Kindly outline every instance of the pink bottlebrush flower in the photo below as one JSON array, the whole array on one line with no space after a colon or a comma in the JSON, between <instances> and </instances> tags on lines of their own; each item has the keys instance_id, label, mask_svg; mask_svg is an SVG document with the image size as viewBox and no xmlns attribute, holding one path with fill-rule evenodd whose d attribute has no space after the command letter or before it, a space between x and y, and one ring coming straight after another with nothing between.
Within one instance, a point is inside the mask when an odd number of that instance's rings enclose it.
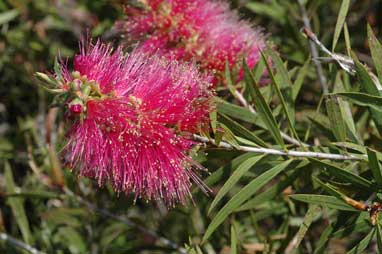
<instances>
[{"instance_id":1,"label":"pink bottlebrush flower","mask_svg":"<svg viewBox=\"0 0 382 254\"><path fill-rule=\"evenodd\" d=\"M202 167L192 161L187 152L194 143L190 138L192 134L208 127L212 95L209 88L211 78L199 74L194 65L174 63L155 56L150 57L136 49L128 56L123 54L121 48L115 50L99 42L81 47L81 53L74 58L74 71L70 74L65 65L61 65L62 78L61 87L68 95L66 103L71 126L67 134L69 140L64 152L65 161L71 167L79 171L80 175L97 179L100 185L109 180L117 192L134 193L136 197L148 199L163 199L167 205L173 205L178 202L184 203L190 194L191 179L205 188L192 169Z\"/></svg>"},{"instance_id":2,"label":"pink bottlebrush flower","mask_svg":"<svg viewBox=\"0 0 382 254\"><path fill-rule=\"evenodd\" d=\"M186 61L193 59L199 64L201 69L214 72L217 78L222 77L226 62L228 62L230 67L240 71L242 60L245 56L250 68L254 67L261 57L260 50L266 49L266 40L260 29L253 29L249 23L240 20L237 14L230 10L228 3L210 0L156 0L152 1L140 0L141 7L126 6L127 19L116 23L117 29L123 33L129 44L137 40L143 49L149 51L157 51L168 58Z\"/></svg>"}]
</instances>

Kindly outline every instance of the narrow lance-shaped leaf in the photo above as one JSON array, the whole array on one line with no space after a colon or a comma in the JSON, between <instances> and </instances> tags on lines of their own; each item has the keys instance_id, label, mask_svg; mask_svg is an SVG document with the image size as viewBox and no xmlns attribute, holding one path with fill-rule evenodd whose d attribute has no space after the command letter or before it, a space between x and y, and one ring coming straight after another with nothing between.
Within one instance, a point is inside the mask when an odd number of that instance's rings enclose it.
<instances>
[{"instance_id":1,"label":"narrow lance-shaped leaf","mask_svg":"<svg viewBox=\"0 0 382 254\"><path fill-rule=\"evenodd\" d=\"M265 61L264 63L263 59L259 59L259 60L254 69L254 77L256 82L259 82L264 75L265 67Z\"/></svg>"},{"instance_id":2,"label":"narrow lance-shaped leaf","mask_svg":"<svg viewBox=\"0 0 382 254\"><path fill-rule=\"evenodd\" d=\"M229 90L230 91L232 95L236 97L235 90L232 78L232 76L230 68L228 61L226 61L225 66L225 80Z\"/></svg>"},{"instance_id":3,"label":"narrow lance-shaped leaf","mask_svg":"<svg viewBox=\"0 0 382 254\"><path fill-rule=\"evenodd\" d=\"M313 176L312 178L313 182L317 183L323 190L330 194L330 195L342 200L347 196L337 190L334 186L329 183L325 183L318 178Z\"/></svg>"},{"instance_id":4,"label":"narrow lance-shaped leaf","mask_svg":"<svg viewBox=\"0 0 382 254\"><path fill-rule=\"evenodd\" d=\"M284 148L285 148L285 145L275 119L272 114L272 112L270 108L266 102L259 89L258 85L254 79L245 61L243 63L244 69L244 73L245 81L247 84L247 88L249 91L254 102L259 115L268 129L271 133L276 142Z\"/></svg>"},{"instance_id":5,"label":"narrow lance-shaped leaf","mask_svg":"<svg viewBox=\"0 0 382 254\"><path fill-rule=\"evenodd\" d=\"M220 134L222 135L218 138L216 137L215 141L217 145L220 143L221 139L223 139L233 146L235 147L239 145L233 132L225 125L221 123L218 124L218 129L221 130ZM216 132L219 133L219 131Z\"/></svg>"},{"instance_id":6,"label":"narrow lance-shaped leaf","mask_svg":"<svg viewBox=\"0 0 382 254\"><path fill-rule=\"evenodd\" d=\"M356 72L360 82L361 86L365 92L371 95L376 96L381 96L382 94L382 87L377 78L369 71L367 67L360 62L357 58L355 54L352 54L354 61Z\"/></svg>"},{"instance_id":7,"label":"narrow lance-shaped leaf","mask_svg":"<svg viewBox=\"0 0 382 254\"><path fill-rule=\"evenodd\" d=\"M368 180L349 171L343 169L333 164L314 159L309 159L318 165L323 167L327 170L330 175L335 176L338 180L345 181L363 189L368 189L372 188L372 183Z\"/></svg>"},{"instance_id":8,"label":"narrow lance-shaped leaf","mask_svg":"<svg viewBox=\"0 0 382 254\"><path fill-rule=\"evenodd\" d=\"M342 117L341 110L339 104L338 98L337 98L333 96L328 96L326 100L326 107L329 119L330 119L331 128L337 140L338 141L342 142L346 141L346 126L344 121Z\"/></svg>"},{"instance_id":9,"label":"narrow lance-shaped leaf","mask_svg":"<svg viewBox=\"0 0 382 254\"><path fill-rule=\"evenodd\" d=\"M332 233L331 237L334 238L342 238L353 235L357 233L361 233L368 232L372 229L372 227L370 223L370 218L369 213L365 212L363 213L359 213L357 219L348 225L344 226Z\"/></svg>"},{"instance_id":10,"label":"narrow lance-shaped leaf","mask_svg":"<svg viewBox=\"0 0 382 254\"><path fill-rule=\"evenodd\" d=\"M218 203L228 192L240 179L243 175L255 165L259 161L265 156L255 156L251 158L250 158L242 163L233 173L221 188L212 202L208 212L209 215L211 212Z\"/></svg>"},{"instance_id":11,"label":"narrow lance-shaped leaf","mask_svg":"<svg viewBox=\"0 0 382 254\"><path fill-rule=\"evenodd\" d=\"M287 161L283 162L269 170L257 177L248 184L243 188L234 196L229 200L226 204L217 214L213 219L209 225L203 237L204 242L209 239L211 235L216 229L227 217L230 214L253 195L261 188L271 180L277 175L288 167L292 160Z\"/></svg>"},{"instance_id":12,"label":"narrow lance-shaped leaf","mask_svg":"<svg viewBox=\"0 0 382 254\"><path fill-rule=\"evenodd\" d=\"M238 211L243 211L252 209L259 206L265 202L272 199L277 195L281 193L282 191L293 183L295 179L301 175L301 169L308 164L309 164L309 161L305 160L299 162L294 165L293 164L294 170L291 174L286 176L286 178L279 182L274 185L263 192L260 193L250 200L245 203L237 209L235 210ZM298 161L293 162L294 163Z\"/></svg>"},{"instance_id":13,"label":"narrow lance-shaped leaf","mask_svg":"<svg viewBox=\"0 0 382 254\"><path fill-rule=\"evenodd\" d=\"M244 121L248 123L257 123L257 124L262 126L262 128L266 128L265 124L262 124L262 121L256 116L247 109L231 103L225 101L221 99L217 99L217 106L218 112L225 114L236 119L238 119Z\"/></svg>"},{"instance_id":14,"label":"narrow lance-shaped leaf","mask_svg":"<svg viewBox=\"0 0 382 254\"><path fill-rule=\"evenodd\" d=\"M332 46L332 51L334 51L341 33L349 8L350 2L350 0L343 0L340 9L339 14L337 18L337 21L334 34Z\"/></svg>"},{"instance_id":15,"label":"narrow lance-shaped leaf","mask_svg":"<svg viewBox=\"0 0 382 254\"><path fill-rule=\"evenodd\" d=\"M369 46L371 51L371 55L375 66L376 72L379 78L380 82L382 82L382 47L380 43L374 34L373 30L372 29L368 23L367 28L368 38Z\"/></svg>"},{"instance_id":16,"label":"narrow lance-shaped leaf","mask_svg":"<svg viewBox=\"0 0 382 254\"><path fill-rule=\"evenodd\" d=\"M330 235L332 234L333 230L333 226L329 224L321 234L319 239L316 245L316 250L315 248L314 254L319 254L324 253L324 248L326 244L330 239Z\"/></svg>"},{"instance_id":17,"label":"narrow lance-shaped leaf","mask_svg":"<svg viewBox=\"0 0 382 254\"><path fill-rule=\"evenodd\" d=\"M304 64L299 71L297 75L297 77L292 87L292 100L295 102L300 91L303 84L305 78L308 72L310 64L310 57Z\"/></svg>"},{"instance_id":18,"label":"narrow lance-shaped leaf","mask_svg":"<svg viewBox=\"0 0 382 254\"><path fill-rule=\"evenodd\" d=\"M32 244L33 242L32 234L31 233L28 220L25 211L23 203L22 198L18 197L8 197L7 201L9 205L12 209L12 212L19 228L23 237L24 241L28 244ZM16 188L13 177L12 171L10 166L8 162L5 162L5 172L4 177L5 175L6 190L8 194L12 194L15 193L15 188Z\"/></svg>"},{"instance_id":19,"label":"narrow lance-shaped leaf","mask_svg":"<svg viewBox=\"0 0 382 254\"><path fill-rule=\"evenodd\" d=\"M347 53L348 56L351 57L351 44L350 37L347 24L345 21L344 28L344 34L346 47Z\"/></svg>"},{"instance_id":20,"label":"narrow lance-shaped leaf","mask_svg":"<svg viewBox=\"0 0 382 254\"><path fill-rule=\"evenodd\" d=\"M377 154L375 151L369 148L367 148L367 152L369 164L371 171L375 180L378 184L381 189L382 187L382 171L378 161Z\"/></svg>"},{"instance_id":21,"label":"narrow lance-shaped leaf","mask_svg":"<svg viewBox=\"0 0 382 254\"><path fill-rule=\"evenodd\" d=\"M237 240L236 231L233 223L231 226L231 254L237 254Z\"/></svg>"},{"instance_id":22,"label":"narrow lance-shaped leaf","mask_svg":"<svg viewBox=\"0 0 382 254\"><path fill-rule=\"evenodd\" d=\"M364 93L350 92L341 92L339 93L335 93L334 95L343 97L351 101L356 104L369 107L375 110L376 111L382 112L382 97L378 96L375 96Z\"/></svg>"},{"instance_id":23,"label":"narrow lance-shaped leaf","mask_svg":"<svg viewBox=\"0 0 382 254\"><path fill-rule=\"evenodd\" d=\"M345 123L347 131L348 136L347 136L351 141L356 143L363 144L363 141L359 137L355 127L355 123L353 117L349 101L345 101L341 98L335 98L338 103L338 107L339 107L342 118L342 119ZM346 92L346 89L343 81L342 76L346 77L347 74L339 72L340 73L337 73L335 81L335 85L333 89L333 92Z\"/></svg>"},{"instance_id":24,"label":"narrow lance-shaped leaf","mask_svg":"<svg viewBox=\"0 0 382 254\"><path fill-rule=\"evenodd\" d=\"M294 126L295 118L294 102L293 98L292 89L293 85L287 70L282 61L280 57L272 50L268 48L267 53L271 57L276 69L277 73L281 80L276 80L275 75L266 57L263 52L261 52L263 63L264 61L268 72L271 76L272 82L281 100L284 105L284 110L287 110L287 115ZM282 95L281 93L282 90Z\"/></svg>"},{"instance_id":25,"label":"narrow lance-shaped leaf","mask_svg":"<svg viewBox=\"0 0 382 254\"><path fill-rule=\"evenodd\" d=\"M254 142L262 147L268 147L268 145L259 137L252 132L247 129L243 126L236 122L231 119L223 114L219 114L219 121L226 125L226 126L230 127L233 132L245 138Z\"/></svg>"},{"instance_id":26,"label":"narrow lance-shaped leaf","mask_svg":"<svg viewBox=\"0 0 382 254\"><path fill-rule=\"evenodd\" d=\"M353 254L364 253L364 251L368 246L375 233L375 229L372 229L366 236L365 238L360 241L357 245L348 252L346 253L349 254Z\"/></svg>"},{"instance_id":27,"label":"narrow lance-shaped leaf","mask_svg":"<svg viewBox=\"0 0 382 254\"><path fill-rule=\"evenodd\" d=\"M265 54L261 53L263 60L266 64L268 72L271 77L272 81L272 83L281 102L282 107L286 115L287 119L289 123L289 126L294 136L298 139L300 139L299 138L296 131L294 127L295 126L294 113L294 104L291 97L291 88L292 84L288 75L287 71L282 63L281 59L276 55L274 53L270 53L272 56L273 61L274 61L278 71L282 78L282 82L286 83L289 85L283 90L286 91L287 98L288 103L286 102L282 93L279 85L277 82L270 66L266 59Z\"/></svg>"},{"instance_id":28,"label":"narrow lance-shaped leaf","mask_svg":"<svg viewBox=\"0 0 382 254\"><path fill-rule=\"evenodd\" d=\"M313 205L310 205L308 210L304 217L303 221L294 239L293 240L295 244L292 246L296 249L298 248L300 244L308 230L313 221L314 217L321 211L320 206L316 204L311 204Z\"/></svg>"},{"instance_id":29,"label":"narrow lance-shaped leaf","mask_svg":"<svg viewBox=\"0 0 382 254\"><path fill-rule=\"evenodd\" d=\"M222 166L218 169L213 172L204 182L208 185L210 186L218 182L225 178L228 178L232 171L245 161L250 158L254 156L254 153L244 153L231 161L226 165Z\"/></svg>"},{"instance_id":30,"label":"narrow lance-shaped leaf","mask_svg":"<svg viewBox=\"0 0 382 254\"><path fill-rule=\"evenodd\" d=\"M381 253L382 253L382 237L381 226L379 221L378 220L376 225L377 235L377 244L378 252Z\"/></svg>"},{"instance_id":31,"label":"narrow lance-shaped leaf","mask_svg":"<svg viewBox=\"0 0 382 254\"><path fill-rule=\"evenodd\" d=\"M324 195L304 194L296 194L292 195L288 196L293 199L311 204L315 204L319 205L326 206L333 209L347 211L351 211L355 212L359 210L357 210L336 197Z\"/></svg>"}]
</instances>

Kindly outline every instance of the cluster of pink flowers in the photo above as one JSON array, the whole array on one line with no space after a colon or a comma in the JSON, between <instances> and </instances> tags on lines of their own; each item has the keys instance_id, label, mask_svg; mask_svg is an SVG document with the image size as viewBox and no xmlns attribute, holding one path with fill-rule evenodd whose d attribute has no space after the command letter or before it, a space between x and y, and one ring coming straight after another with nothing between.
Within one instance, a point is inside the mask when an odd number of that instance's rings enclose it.
<instances>
[{"instance_id":1,"label":"cluster of pink flowers","mask_svg":"<svg viewBox=\"0 0 382 254\"><path fill-rule=\"evenodd\" d=\"M102 184L109 180L117 192L135 193L136 197L147 199L160 199L165 201L167 205L173 205L178 202L184 203L190 193L191 179L200 184L201 182L192 170L201 167L189 157L188 151L194 143L191 139L192 134L208 127L212 93L210 87L211 78L200 74L192 64L181 64L175 61L170 62L157 56L149 56L141 50L135 50L128 55L123 54L121 48L114 50L103 43L81 45L81 53L74 58L74 72L69 72L64 64L61 65L61 74L56 77L59 81L61 89L68 95L66 103L66 114L72 123L67 135L69 140L64 152L64 159L69 166L79 171L80 175L96 179Z\"/></svg>"},{"instance_id":2,"label":"cluster of pink flowers","mask_svg":"<svg viewBox=\"0 0 382 254\"><path fill-rule=\"evenodd\" d=\"M140 0L141 7L126 5L127 20L116 22L117 29L123 33L129 45L134 42L139 42L140 47L147 51L156 52L171 59L186 61L195 60L202 70L215 73L216 81L222 78L222 73L225 67L227 61L231 68L240 71L242 59L245 57L249 67L254 67L260 58L260 50L264 50L266 46L266 40L260 29L253 29L246 21L241 21L236 13L231 11L228 4L221 1L205 0Z\"/></svg>"},{"instance_id":3,"label":"cluster of pink flowers","mask_svg":"<svg viewBox=\"0 0 382 254\"><path fill-rule=\"evenodd\" d=\"M250 68L254 67L260 59L260 51L266 47L265 38L259 29L253 30L247 22L240 20L236 13L231 11L228 4L219 1L205 0L139 0L141 7L126 5L127 20L118 22L116 26L123 32L130 46L136 41L140 45L129 55L123 54L121 46L115 50L102 43L81 43L80 54L74 57L73 72L69 72L65 64L61 64L61 70L55 77L64 96L66 108L65 113L71 124L68 133L68 143L65 147L64 159L67 164L84 176L96 179L102 185L109 180L117 192L134 193L136 198L164 200L167 205L173 205L178 202L184 203L190 195L190 187L192 180L204 189L204 185L193 170L203 168L190 158L189 150L193 146L192 135L202 130L207 131L209 124L209 112L214 108L211 104L213 93L212 85L224 79L222 73L227 62L234 71L242 72L241 60L245 58ZM199 68L187 62L196 62Z\"/></svg>"}]
</instances>

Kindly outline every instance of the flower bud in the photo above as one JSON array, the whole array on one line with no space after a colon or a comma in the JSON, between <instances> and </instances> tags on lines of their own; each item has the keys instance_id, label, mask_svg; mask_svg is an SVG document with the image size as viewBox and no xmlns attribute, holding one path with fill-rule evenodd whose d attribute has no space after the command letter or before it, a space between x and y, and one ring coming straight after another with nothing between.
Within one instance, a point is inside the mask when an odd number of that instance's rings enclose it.
<instances>
[{"instance_id":1,"label":"flower bud","mask_svg":"<svg viewBox=\"0 0 382 254\"><path fill-rule=\"evenodd\" d=\"M79 79L81 76L80 72L78 71L74 71L71 73L73 78L75 79Z\"/></svg>"},{"instance_id":2,"label":"flower bud","mask_svg":"<svg viewBox=\"0 0 382 254\"><path fill-rule=\"evenodd\" d=\"M81 100L77 98L73 100L69 103L69 109L72 113L77 115L78 114L82 113L83 111L83 104Z\"/></svg>"},{"instance_id":3,"label":"flower bud","mask_svg":"<svg viewBox=\"0 0 382 254\"><path fill-rule=\"evenodd\" d=\"M81 89L82 93L85 98L88 96L89 96L89 95L91 91L91 86L89 84L85 84L85 85L81 87Z\"/></svg>"}]
</instances>

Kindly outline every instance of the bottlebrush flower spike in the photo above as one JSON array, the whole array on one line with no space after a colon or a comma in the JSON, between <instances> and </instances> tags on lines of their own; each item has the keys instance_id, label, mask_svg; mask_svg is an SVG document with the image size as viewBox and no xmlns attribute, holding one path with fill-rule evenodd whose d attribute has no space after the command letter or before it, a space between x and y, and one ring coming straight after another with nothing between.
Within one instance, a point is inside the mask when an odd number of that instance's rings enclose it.
<instances>
[{"instance_id":1,"label":"bottlebrush flower spike","mask_svg":"<svg viewBox=\"0 0 382 254\"><path fill-rule=\"evenodd\" d=\"M126 9L127 19L116 23L116 27L124 36L128 44L138 41L143 49L149 51L157 51L168 58L186 61L193 59L199 64L201 69L214 72L217 78L222 77L226 62L228 62L230 67L240 71L242 60L245 56L250 68L254 67L261 57L260 50L266 49L266 40L260 29L253 29L249 23L240 20L237 14L229 9L229 4L221 1L203 0L155 0L151 1L139 0L140 7L127 5Z\"/></svg>"},{"instance_id":2,"label":"bottlebrush flower spike","mask_svg":"<svg viewBox=\"0 0 382 254\"><path fill-rule=\"evenodd\" d=\"M97 179L101 186L109 179L116 192L135 193L136 197L148 199L162 199L168 206L179 202L183 204L190 195L191 179L204 188L201 181L193 171L194 168L201 168L187 154L194 142L189 139L192 134L208 126L212 94L209 88L211 78L200 75L194 65L174 63L155 56L149 57L137 49L127 56L123 54L121 48L114 50L98 41L96 44L82 45L80 54L74 57L74 70L71 74L65 65L60 66L60 73L56 74L61 89L65 91L66 114L72 126L67 134L69 140L64 152L65 161L72 168L78 170L81 175Z\"/></svg>"}]
</instances>

